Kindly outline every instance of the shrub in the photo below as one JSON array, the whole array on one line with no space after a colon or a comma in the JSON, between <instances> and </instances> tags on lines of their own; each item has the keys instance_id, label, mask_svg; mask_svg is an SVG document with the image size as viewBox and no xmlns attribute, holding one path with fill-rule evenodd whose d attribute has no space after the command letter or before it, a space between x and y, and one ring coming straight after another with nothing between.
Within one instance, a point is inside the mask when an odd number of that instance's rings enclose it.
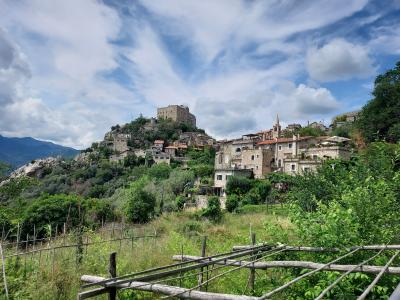
<instances>
[{"instance_id":1,"label":"shrub","mask_svg":"<svg viewBox=\"0 0 400 300\"><path fill-rule=\"evenodd\" d=\"M233 212L236 211L240 204L240 198L238 195L232 194L233 195L228 195L225 206L227 211L229 212Z\"/></svg>"},{"instance_id":2,"label":"shrub","mask_svg":"<svg viewBox=\"0 0 400 300\"><path fill-rule=\"evenodd\" d=\"M154 195L144 190L145 180L141 180L133 185L127 190L127 201L125 210L127 218L131 221L135 223L145 223L149 221L153 217L155 210L156 199Z\"/></svg>"},{"instance_id":3,"label":"shrub","mask_svg":"<svg viewBox=\"0 0 400 300\"><path fill-rule=\"evenodd\" d=\"M178 210L182 210L184 208L184 204L187 202L187 198L182 196L177 196L175 202L176 202L176 206Z\"/></svg>"},{"instance_id":4,"label":"shrub","mask_svg":"<svg viewBox=\"0 0 400 300\"><path fill-rule=\"evenodd\" d=\"M216 196L210 196L208 200L207 208L203 209L201 215L214 222L218 222L221 220L222 216L222 214L220 202L218 197Z\"/></svg>"},{"instance_id":5,"label":"shrub","mask_svg":"<svg viewBox=\"0 0 400 300\"><path fill-rule=\"evenodd\" d=\"M148 171L148 175L152 178L159 180L163 179L167 179L169 176L171 171L171 167L165 163L159 163L161 164L156 164L151 167Z\"/></svg>"},{"instance_id":6,"label":"shrub","mask_svg":"<svg viewBox=\"0 0 400 300\"><path fill-rule=\"evenodd\" d=\"M228 179L226 187L226 191L228 195L233 194L242 195L247 193L252 187L252 180L242 176L232 176L228 178Z\"/></svg>"},{"instance_id":7,"label":"shrub","mask_svg":"<svg viewBox=\"0 0 400 300\"><path fill-rule=\"evenodd\" d=\"M40 237L45 236L49 225L54 229L57 227L61 230L64 223L66 223L68 227L75 226L83 222L84 212L83 199L78 196L58 194L59 195L44 195L40 198L33 201L27 208L23 214L23 229L25 234L27 233L32 234L34 226L36 227L37 236Z\"/></svg>"}]
</instances>

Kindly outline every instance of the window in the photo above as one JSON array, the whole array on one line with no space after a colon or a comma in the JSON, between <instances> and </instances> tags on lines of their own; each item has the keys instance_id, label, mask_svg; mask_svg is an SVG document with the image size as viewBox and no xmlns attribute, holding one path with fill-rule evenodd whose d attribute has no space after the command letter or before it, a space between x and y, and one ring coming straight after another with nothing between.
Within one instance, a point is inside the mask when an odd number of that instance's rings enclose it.
<instances>
[{"instance_id":1,"label":"window","mask_svg":"<svg viewBox=\"0 0 400 300\"><path fill-rule=\"evenodd\" d=\"M305 172L309 172L310 170L310 168L308 167L303 167L303 171Z\"/></svg>"},{"instance_id":2,"label":"window","mask_svg":"<svg viewBox=\"0 0 400 300\"><path fill-rule=\"evenodd\" d=\"M278 147L279 152L281 149L282 151L282 146L280 144Z\"/></svg>"},{"instance_id":3,"label":"window","mask_svg":"<svg viewBox=\"0 0 400 300\"><path fill-rule=\"evenodd\" d=\"M317 159L318 157L318 155L313 155L313 159Z\"/></svg>"},{"instance_id":4,"label":"window","mask_svg":"<svg viewBox=\"0 0 400 300\"><path fill-rule=\"evenodd\" d=\"M251 157L251 160L255 160L253 159L255 158L253 154Z\"/></svg>"},{"instance_id":5,"label":"window","mask_svg":"<svg viewBox=\"0 0 400 300\"><path fill-rule=\"evenodd\" d=\"M218 158L220 158L218 160L220 165L221 163L222 165L223 159L223 155L221 154L220 153Z\"/></svg>"},{"instance_id":6,"label":"window","mask_svg":"<svg viewBox=\"0 0 400 300\"><path fill-rule=\"evenodd\" d=\"M259 158L259 155L257 153L256 158Z\"/></svg>"},{"instance_id":7,"label":"window","mask_svg":"<svg viewBox=\"0 0 400 300\"><path fill-rule=\"evenodd\" d=\"M294 164L291 165L291 170L294 171L296 170L296 165Z\"/></svg>"},{"instance_id":8,"label":"window","mask_svg":"<svg viewBox=\"0 0 400 300\"><path fill-rule=\"evenodd\" d=\"M291 149L293 145L291 144L293 143L289 143L288 146L289 149Z\"/></svg>"},{"instance_id":9,"label":"window","mask_svg":"<svg viewBox=\"0 0 400 300\"><path fill-rule=\"evenodd\" d=\"M278 161L278 167L281 167L282 166L282 162L280 158Z\"/></svg>"},{"instance_id":10,"label":"window","mask_svg":"<svg viewBox=\"0 0 400 300\"><path fill-rule=\"evenodd\" d=\"M217 180L222 180L222 175L217 175Z\"/></svg>"},{"instance_id":11,"label":"window","mask_svg":"<svg viewBox=\"0 0 400 300\"><path fill-rule=\"evenodd\" d=\"M258 170L258 168L260 167L256 166L256 170Z\"/></svg>"},{"instance_id":12,"label":"window","mask_svg":"<svg viewBox=\"0 0 400 300\"><path fill-rule=\"evenodd\" d=\"M241 148L236 148L235 152L236 151L237 152L241 152Z\"/></svg>"}]
</instances>

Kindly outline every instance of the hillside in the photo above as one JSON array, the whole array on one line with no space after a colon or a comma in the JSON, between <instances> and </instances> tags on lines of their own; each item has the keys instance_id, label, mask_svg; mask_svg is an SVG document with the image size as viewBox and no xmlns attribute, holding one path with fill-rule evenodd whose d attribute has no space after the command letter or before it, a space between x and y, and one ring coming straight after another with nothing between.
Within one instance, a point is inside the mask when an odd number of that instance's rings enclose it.
<instances>
[{"instance_id":1,"label":"hillside","mask_svg":"<svg viewBox=\"0 0 400 300\"><path fill-rule=\"evenodd\" d=\"M79 151L70 147L66 147L49 142L40 141L30 137L19 138L11 137L5 137L0 135L0 161L4 162L11 165L15 168L25 164L33 160L50 156L55 156L72 157L79 153Z\"/></svg>"}]
</instances>

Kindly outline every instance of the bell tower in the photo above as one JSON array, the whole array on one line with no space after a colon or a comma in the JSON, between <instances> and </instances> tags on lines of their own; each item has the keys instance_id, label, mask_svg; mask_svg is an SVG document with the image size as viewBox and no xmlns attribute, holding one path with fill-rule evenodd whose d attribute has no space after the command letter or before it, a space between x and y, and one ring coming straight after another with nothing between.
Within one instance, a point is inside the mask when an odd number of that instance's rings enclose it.
<instances>
[{"instance_id":1,"label":"bell tower","mask_svg":"<svg viewBox=\"0 0 400 300\"><path fill-rule=\"evenodd\" d=\"M279 118L278 113L276 117L276 122L273 126L273 138L279 138L281 135L281 127L279 122Z\"/></svg>"}]
</instances>

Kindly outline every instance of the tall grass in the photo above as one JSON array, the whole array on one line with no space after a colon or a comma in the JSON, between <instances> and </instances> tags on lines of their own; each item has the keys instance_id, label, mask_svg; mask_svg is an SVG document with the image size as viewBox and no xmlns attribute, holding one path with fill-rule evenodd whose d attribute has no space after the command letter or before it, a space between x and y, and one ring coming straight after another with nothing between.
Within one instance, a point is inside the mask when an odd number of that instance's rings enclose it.
<instances>
[{"instance_id":1,"label":"tall grass","mask_svg":"<svg viewBox=\"0 0 400 300\"><path fill-rule=\"evenodd\" d=\"M136 229L144 233L156 230L159 237L155 239L147 238L132 241L128 240L92 245L83 248L81 264L76 263L77 257L75 248L61 249L6 259L6 270L10 299L75 299L81 285L80 276L86 274L108 277L108 260L111 252L117 252L117 271L118 275L128 274L137 271L172 263L172 255L182 253L192 255L200 255L202 237L207 235L207 254L213 254L230 250L235 244L249 244L251 231L256 232L258 241L272 241L277 232L271 232L268 228L285 231L290 231L291 225L284 213L277 215L251 209L250 212L244 212L240 214L225 214L222 221L217 224L202 220L196 220L193 213L187 212L166 214L148 224ZM209 291L236 293L248 293L247 287L248 270L242 270L220 279L217 284L209 285ZM151 299L154 295L142 292L123 291L119 293L119 299ZM181 284L188 287L195 285L197 278L194 276L182 282L167 282L171 284ZM103 233L94 232L90 234L90 240L99 241L105 238ZM260 276L256 283L256 287L265 290L266 285L270 285ZM1 281L0 286L0 299L4 298L4 287ZM61 238L54 243L62 244L64 242ZM95 299L108 299L105 295Z\"/></svg>"}]
</instances>

